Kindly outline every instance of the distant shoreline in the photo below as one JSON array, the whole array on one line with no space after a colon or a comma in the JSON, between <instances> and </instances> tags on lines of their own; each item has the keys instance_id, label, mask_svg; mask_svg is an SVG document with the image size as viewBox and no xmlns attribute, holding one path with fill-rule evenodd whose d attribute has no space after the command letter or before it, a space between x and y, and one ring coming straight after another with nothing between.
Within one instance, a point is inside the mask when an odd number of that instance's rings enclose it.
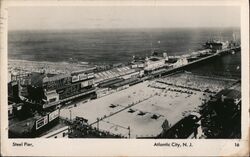
<instances>
[{"instance_id":1,"label":"distant shoreline","mask_svg":"<svg viewBox=\"0 0 250 157\"><path fill-rule=\"evenodd\" d=\"M214 29L235 29L239 30L242 28L240 27L233 26L231 27L198 27L200 28L194 27L170 27L166 28L162 27L151 28L147 27L137 28L86 28L68 29L29 29L31 30L23 29L16 29L8 30L8 32L20 32L24 31L25 32L27 31L34 32L53 31L59 31L57 32L68 31L102 31L119 30L142 30L140 31L149 30L165 30L169 29L170 30L177 29L181 30L182 29Z\"/></svg>"},{"instance_id":2,"label":"distant shoreline","mask_svg":"<svg viewBox=\"0 0 250 157\"><path fill-rule=\"evenodd\" d=\"M56 62L48 61L35 61L20 59L8 59L8 63L11 62L20 62L33 63L37 63L52 64L71 64L71 63L64 61L60 62L54 61Z\"/></svg>"},{"instance_id":3,"label":"distant shoreline","mask_svg":"<svg viewBox=\"0 0 250 157\"><path fill-rule=\"evenodd\" d=\"M20 62L25 63L44 64L48 64L53 65L51 64L56 65L54 64L61 65L71 65L75 64L73 65L89 66L91 67L92 66L103 66L107 65L114 64L116 63L100 62L96 62L74 61L37 61L33 60L17 59L8 59L8 63L15 62L15 63Z\"/></svg>"}]
</instances>

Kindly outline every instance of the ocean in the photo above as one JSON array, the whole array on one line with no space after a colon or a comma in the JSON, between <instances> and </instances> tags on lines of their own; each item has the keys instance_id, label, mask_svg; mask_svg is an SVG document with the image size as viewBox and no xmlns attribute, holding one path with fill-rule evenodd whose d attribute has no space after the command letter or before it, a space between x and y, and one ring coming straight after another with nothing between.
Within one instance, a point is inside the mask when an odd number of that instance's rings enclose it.
<instances>
[{"instance_id":1,"label":"ocean","mask_svg":"<svg viewBox=\"0 0 250 157\"><path fill-rule=\"evenodd\" d=\"M108 29L98 30L94 29L82 30L60 30L38 31L9 31L8 36L8 55L9 59L28 60L35 61L66 62L72 60L76 60L82 62L87 62L95 64L105 64L126 63L131 61L133 55L140 56L150 56L152 50L165 51L170 55L177 55L186 54L196 50L202 49L202 45L208 40L213 39L219 39L225 41L233 40L233 32L236 36L236 38L240 39L240 28L235 28L170 28L166 29ZM241 56L239 52L238 54L223 57L210 64L204 65L195 70L198 72L203 72L208 70L215 73L226 72L230 76L236 76L240 77L240 69L237 67L241 65Z\"/></svg>"}]
</instances>

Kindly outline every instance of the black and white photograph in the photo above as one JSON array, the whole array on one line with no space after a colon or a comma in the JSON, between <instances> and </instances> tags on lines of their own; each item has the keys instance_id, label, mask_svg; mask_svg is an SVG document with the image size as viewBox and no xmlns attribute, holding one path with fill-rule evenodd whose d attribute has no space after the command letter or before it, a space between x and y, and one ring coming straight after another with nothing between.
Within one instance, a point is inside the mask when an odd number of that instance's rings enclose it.
<instances>
[{"instance_id":1,"label":"black and white photograph","mask_svg":"<svg viewBox=\"0 0 250 157\"><path fill-rule=\"evenodd\" d=\"M242 28L241 7L236 5L182 5L98 6L12 6L8 8L7 41L7 92L7 104L0 104L6 106L8 113L7 128L8 139L82 139L124 139L128 140L151 139L157 140L168 139L188 139L192 140L217 139L242 139L242 106L244 102L242 98L242 87L250 86L242 83L243 74L242 55L249 52L242 51ZM14 142L13 145L23 145L23 143ZM154 146L161 145L155 142Z\"/></svg>"},{"instance_id":2,"label":"black and white photograph","mask_svg":"<svg viewBox=\"0 0 250 157\"><path fill-rule=\"evenodd\" d=\"M9 74L8 91L9 138L19 137L76 138L241 138L240 120L241 114L241 61L240 28L240 7L126 7L122 8L108 7L103 8L95 7L69 7L63 8L53 7L35 7L9 8L8 53L8 70Z\"/></svg>"}]
</instances>

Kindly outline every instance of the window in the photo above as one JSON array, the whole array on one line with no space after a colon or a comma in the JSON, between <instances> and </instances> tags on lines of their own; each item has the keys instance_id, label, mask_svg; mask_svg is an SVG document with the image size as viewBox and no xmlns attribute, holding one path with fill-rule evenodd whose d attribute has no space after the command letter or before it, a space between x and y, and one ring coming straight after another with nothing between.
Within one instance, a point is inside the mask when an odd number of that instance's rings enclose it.
<instances>
[{"instance_id":1,"label":"window","mask_svg":"<svg viewBox=\"0 0 250 157\"><path fill-rule=\"evenodd\" d=\"M49 99L49 102L55 102L56 100L56 98L51 98L53 99Z\"/></svg>"}]
</instances>

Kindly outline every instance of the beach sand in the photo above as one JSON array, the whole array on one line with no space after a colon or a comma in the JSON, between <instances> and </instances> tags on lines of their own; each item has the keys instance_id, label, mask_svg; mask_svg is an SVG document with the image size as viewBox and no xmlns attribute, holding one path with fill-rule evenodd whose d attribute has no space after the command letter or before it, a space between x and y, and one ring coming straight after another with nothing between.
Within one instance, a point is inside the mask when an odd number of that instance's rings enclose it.
<instances>
[{"instance_id":1,"label":"beach sand","mask_svg":"<svg viewBox=\"0 0 250 157\"><path fill-rule=\"evenodd\" d=\"M115 134L120 134L124 136L128 137L128 129L125 128L130 127L131 131L131 138L140 137L157 136L162 130L161 124L167 119L171 125L175 124L178 121L184 116L184 112L189 111L189 112L197 110L199 105L202 103L201 99L208 99L208 96L204 96L202 92L195 91L194 94L190 94L177 92L154 88L149 86L151 84L156 82L152 81L145 81L147 82L140 83L124 90L103 97L95 100L90 101L86 103L78 103L76 107L68 107L60 110L60 116L66 118L70 118L70 111L72 115L71 119L77 117L75 116L83 117L89 120L89 124L97 121L97 119L102 117L107 116L120 110L122 111L107 118L99 122L99 129L102 130L108 131ZM109 107L111 104L118 105L117 107L113 108ZM156 119L151 118L154 114L160 117ZM125 108L133 103L138 103L131 107ZM136 111L133 113L127 112L131 109ZM145 115L137 115L141 112L145 113ZM97 122L92 126L97 127Z\"/></svg>"}]
</instances>

